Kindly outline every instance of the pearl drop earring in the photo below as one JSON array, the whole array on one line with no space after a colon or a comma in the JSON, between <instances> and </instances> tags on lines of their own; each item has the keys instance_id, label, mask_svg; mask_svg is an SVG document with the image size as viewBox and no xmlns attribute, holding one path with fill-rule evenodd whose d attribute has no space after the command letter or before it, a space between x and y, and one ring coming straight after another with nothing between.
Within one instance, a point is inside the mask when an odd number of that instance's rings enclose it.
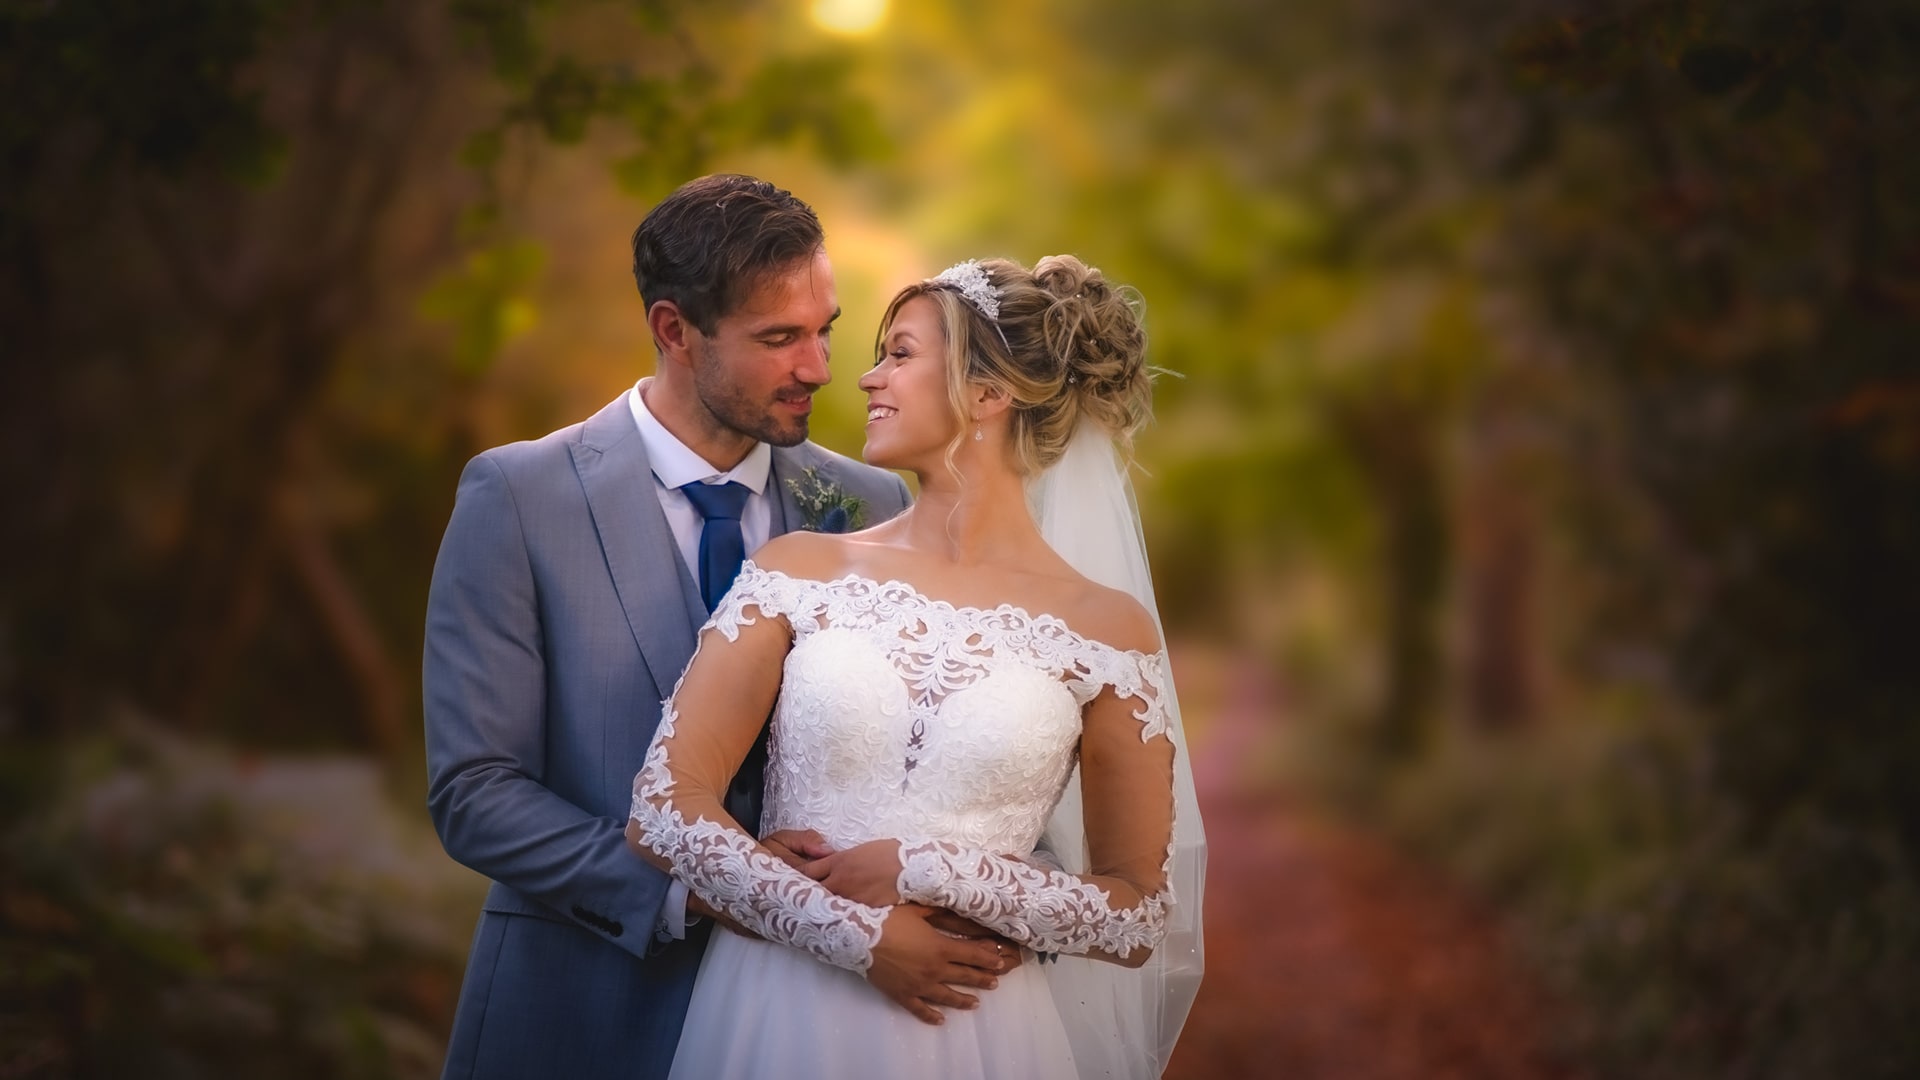
<instances>
[{"instance_id":1,"label":"pearl drop earring","mask_svg":"<svg viewBox=\"0 0 1920 1080\"><path fill-rule=\"evenodd\" d=\"M974 441L983 441L984 437L982 424L976 423L976 430L974 436Z\"/></svg>"}]
</instances>

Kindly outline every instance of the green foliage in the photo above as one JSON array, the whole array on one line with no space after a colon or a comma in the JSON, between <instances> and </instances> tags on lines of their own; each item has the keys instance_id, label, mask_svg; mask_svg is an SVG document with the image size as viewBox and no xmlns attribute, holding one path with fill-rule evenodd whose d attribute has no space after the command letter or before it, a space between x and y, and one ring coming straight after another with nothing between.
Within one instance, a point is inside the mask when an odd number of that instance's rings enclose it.
<instances>
[{"instance_id":1,"label":"green foliage","mask_svg":"<svg viewBox=\"0 0 1920 1080\"><path fill-rule=\"evenodd\" d=\"M625 270L548 213L556 161L602 161L631 204L574 177L560 196L616 207L612 243L660 193L711 167L763 172L822 206L850 315L911 276L965 256L1073 251L1144 293L1160 386L1139 480L1169 624L1276 656L1301 725L1345 738L1365 802L1516 913L1578 1020L1569 1042L1600 1075L1893 1075L1910 1065L1920 811L1902 787L1920 764L1920 678L1902 646L1920 591L1920 385L1910 368L1920 308L1920 158L1906 129L1919 110L1920 15L1910 0L1497 2L1217 3L897 4L876 36L829 41L790 4L460 0L446 4L115 3L0 6L1 123L0 312L21 362L5 369L5 480L22 524L0 577L0 726L91 730L101 699L161 702L166 720L260 742L366 745L367 686L411 703L411 677L345 667L370 652L411 670L421 592L460 462L482 444L552 428L644 360L644 335L602 334L567 288ZM248 910L245 934L304 939L263 913L287 894L245 854L245 830L214 815L180 822L221 856L197 908L156 930L140 881L183 878L150 852L76 879L50 854L3 881L19 979L59 1017L92 1016L90 971L132 972L106 1012L148 1047L181 1030L140 996L171 980L219 999L226 955L205 911ZM240 1046L312 1016L327 1065L374 1072L394 1029L374 973L357 983L309 941L266 984L306 964L330 988L235 1022ZM1546 685L1494 740L1466 656L1490 656ZM99 776L53 781L3 755L0 806L11 815L69 799ZM374 643L344 638L315 591L345 581ZM45 913L64 903L111 928L95 954Z\"/></svg>"},{"instance_id":2,"label":"green foliage","mask_svg":"<svg viewBox=\"0 0 1920 1080\"><path fill-rule=\"evenodd\" d=\"M1488 235L1496 286L1524 308L1572 378L1543 402L1566 433L1558 468L1577 485L1556 496L1575 529L1570 548L1597 595L1567 654L1584 685L1566 701L1604 701L1635 685L1624 722L1572 717L1513 745L1464 740L1400 775L1389 816L1516 912L1582 1021L1573 1043L1603 1076L1906 1076L1920 1060L1909 1015L1920 929L1920 813L1904 786L1920 761L1920 681L1897 643L1920 602L1920 416L1909 405L1919 309L1909 295L1920 223L1909 198L1920 172L1902 125L1920 101L1910 3L1855 4L1842 19L1820 5L1588 4L1578 19L1529 19L1509 31L1507 55L1525 88L1516 101L1545 135L1521 168L1480 181L1504 203Z\"/></svg>"},{"instance_id":3,"label":"green foliage","mask_svg":"<svg viewBox=\"0 0 1920 1080\"><path fill-rule=\"evenodd\" d=\"M1920 880L1890 830L1864 830L1806 811L1756 846L1742 839L1744 809L1715 789L1709 763L1671 716L1661 724L1586 719L1525 743L1450 743L1385 801L1386 821L1430 858L1471 881L1514 918L1523 945L1563 1004L1562 1050L1600 1075L1654 1078L1852 1076L1908 1076L1920 1052L1909 1010L1920 991Z\"/></svg>"},{"instance_id":4,"label":"green foliage","mask_svg":"<svg viewBox=\"0 0 1920 1080\"><path fill-rule=\"evenodd\" d=\"M1750 811L1755 837L1807 807L1866 828L1892 824L1911 858L1920 859L1920 817L1898 778L1920 761L1920 745L1895 718L1920 711L1920 678L1889 645L1920 601L1920 574L1912 557L1920 529L1920 462L1905 448L1916 436L1912 411L1881 405L1890 389L1910 386L1916 307L1892 297L1909 277L1920 220L1903 193L1920 183L1920 159L1904 150L1903 118L1920 102L1920 83L1903 53L1886 48L1913 19L1908 5L1869 5L1841 23L1785 3L1746 5L1701 24L1697 43L1663 42L1658 32L1683 5L1639 5L1605 21L1628 39L1678 48L1679 79L1651 63L1622 66L1603 105L1579 105L1585 145L1565 150L1556 170L1607 165L1614 182L1577 189L1559 181L1560 203L1540 206L1524 255L1542 308L1590 365L1588 386L1607 397L1621 424L1630 483L1654 511L1668 540L1615 571L1621 596L1635 605L1659 594L1662 622L1634 621L1671 649L1681 689L1698 707L1731 793ZM1658 248L1608 242L1603 232L1651 208ZM1722 101L1740 91L1762 96L1770 83L1796 89L1759 116Z\"/></svg>"},{"instance_id":5,"label":"green foliage","mask_svg":"<svg viewBox=\"0 0 1920 1080\"><path fill-rule=\"evenodd\" d=\"M804 515L804 527L810 530L833 533L847 532L863 527L865 502L819 476L817 468L808 468L801 476L788 481L796 502Z\"/></svg>"},{"instance_id":6,"label":"green foliage","mask_svg":"<svg viewBox=\"0 0 1920 1080\"><path fill-rule=\"evenodd\" d=\"M14 4L0 12L0 76L22 104L0 126L9 184L0 201L0 316L18 361L0 373L0 427L9 433L0 475L19 495L0 575L0 633L8 634L3 708L40 733L97 715L100 702L133 700L184 725L258 733L250 715L281 677L316 679L266 737L297 743L338 733L337 711L354 706L388 753L407 747L418 615L388 601L418 593L459 463L478 449L481 382L503 349L536 325L547 261L528 233L525 177L547 156L591 146L632 184L656 192L745 147L798 144L843 165L879 151L881 138L864 103L846 89L852 63L833 46L759 34L753 4L470 3L426 4L210 2L182 5ZM411 432L387 423L393 399L414 406ZM416 498L414 469L434 474L432 499ZM28 446L78 446L51 462ZM512 407L537 412L543 397L525 394Z\"/></svg>"},{"instance_id":7,"label":"green foliage","mask_svg":"<svg viewBox=\"0 0 1920 1080\"><path fill-rule=\"evenodd\" d=\"M78 4L8 4L0 9L0 89L10 104L0 124L0 156L16 174L74 128L93 143L102 167L113 168L127 160L174 174L206 163L258 182L268 180L285 144L263 115L260 96L240 79L242 68L257 55L265 38L303 7L287 0L205 0L159 5L128 0Z\"/></svg>"},{"instance_id":8,"label":"green foliage","mask_svg":"<svg viewBox=\"0 0 1920 1080\"><path fill-rule=\"evenodd\" d=\"M545 254L539 246L527 241L471 252L462 266L438 280L421 299L420 310L427 317L454 325L457 335L453 353L455 370L469 378L483 373L505 344L533 327L537 320L537 309L530 293L545 264Z\"/></svg>"},{"instance_id":9,"label":"green foliage","mask_svg":"<svg viewBox=\"0 0 1920 1080\"><path fill-rule=\"evenodd\" d=\"M230 1075L401 1077L438 1075L442 1030L449 1021L467 935L483 881L447 861L418 815L392 807L369 763L246 757L124 725L109 738L81 740L57 747L16 748L10 760L30 762L52 795L5 834L0 892L0 991L14 1006L0 1026L0 1064L25 1076Z\"/></svg>"}]
</instances>

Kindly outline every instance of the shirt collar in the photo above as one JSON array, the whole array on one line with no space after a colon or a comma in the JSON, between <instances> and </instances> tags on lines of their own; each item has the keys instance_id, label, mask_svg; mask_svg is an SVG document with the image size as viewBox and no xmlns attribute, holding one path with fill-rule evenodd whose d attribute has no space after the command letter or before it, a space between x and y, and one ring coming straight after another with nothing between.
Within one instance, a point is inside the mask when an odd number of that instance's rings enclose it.
<instances>
[{"instance_id":1,"label":"shirt collar","mask_svg":"<svg viewBox=\"0 0 1920 1080\"><path fill-rule=\"evenodd\" d=\"M667 488L677 488L692 482L737 482L759 495L765 488L770 474L771 448L765 442L758 442L744 459L731 470L722 471L710 464L665 428L646 406L640 389L650 380L642 379L629 392L629 404L654 475Z\"/></svg>"}]
</instances>

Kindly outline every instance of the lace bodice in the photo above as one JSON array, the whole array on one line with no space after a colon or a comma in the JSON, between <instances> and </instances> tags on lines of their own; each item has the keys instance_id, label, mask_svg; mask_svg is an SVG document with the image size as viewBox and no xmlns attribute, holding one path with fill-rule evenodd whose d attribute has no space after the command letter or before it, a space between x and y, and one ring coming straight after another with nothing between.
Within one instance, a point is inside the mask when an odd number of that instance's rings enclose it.
<instances>
[{"instance_id":1,"label":"lace bodice","mask_svg":"<svg viewBox=\"0 0 1920 1080\"><path fill-rule=\"evenodd\" d=\"M837 850L882 837L902 839L901 895L964 912L1020 939L1064 952L1152 944L1162 897L1112 913L1107 891L1057 871L1033 868L1006 857L1031 854L1071 774L1081 744L1083 708L1106 688L1132 706L1141 742L1165 737L1164 655L1126 651L1083 637L1057 618L1012 607L970 608L929 598L905 583L849 576L825 583L762 569L749 561L708 625L730 642L761 618L783 618L792 631L770 732L763 829L818 829ZM651 849L668 859L693 890L766 936L800 946L831 962L862 971L885 911L843 901L756 849L746 836L706 817L695 821L676 806L672 745L681 690L677 687L636 785L633 813ZM1046 937L1063 916L1075 933ZM1031 917L1047 888L1047 915ZM984 917L990 913L1017 924L1013 929Z\"/></svg>"}]
</instances>

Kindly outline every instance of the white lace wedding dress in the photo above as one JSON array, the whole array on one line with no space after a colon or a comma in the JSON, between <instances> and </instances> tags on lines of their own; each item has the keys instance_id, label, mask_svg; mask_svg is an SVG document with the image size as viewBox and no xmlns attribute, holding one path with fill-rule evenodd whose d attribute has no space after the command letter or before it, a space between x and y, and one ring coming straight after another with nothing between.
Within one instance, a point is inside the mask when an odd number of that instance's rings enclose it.
<instances>
[{"instance_id":1,"label":"white lace wedding dress","mask_svg":"<svg viewBox=\"0 0 1920 1080\"><path fill-rule=\"evenodd\" d=\"M849 576L829 583L791 577L748 564L710 623L731 641L758 618L785 617L793 634L771 729L762 830L817 828L838 850L877 838L901 838L903 897L959 911L1041 951L1071 953L1153 947L1164 929L1165 891L1116 908L1108 891L1037 862L1010 857L1031 854L1076 762L1084 706L1107 688L1133 708L1142 741L1168 737L1160 701L1166 658L1116 648L1080 636L1059 619L1006 606L991 610L960 607L926 597L906 584ZM671 700L636 786L633 812L650 848L667 859L690 888L768 940L716 931L700 971L673 1070L675 1077L1073 1077L1073 1052L1046 982L1048 967L1032 957L983 993L977 1010L948 1010L940 1027L917 1021L862 978L887 911L841 899L755 847L747 837L675 802L674 727L679 718Z\"/></svg>"}]
</instances>

